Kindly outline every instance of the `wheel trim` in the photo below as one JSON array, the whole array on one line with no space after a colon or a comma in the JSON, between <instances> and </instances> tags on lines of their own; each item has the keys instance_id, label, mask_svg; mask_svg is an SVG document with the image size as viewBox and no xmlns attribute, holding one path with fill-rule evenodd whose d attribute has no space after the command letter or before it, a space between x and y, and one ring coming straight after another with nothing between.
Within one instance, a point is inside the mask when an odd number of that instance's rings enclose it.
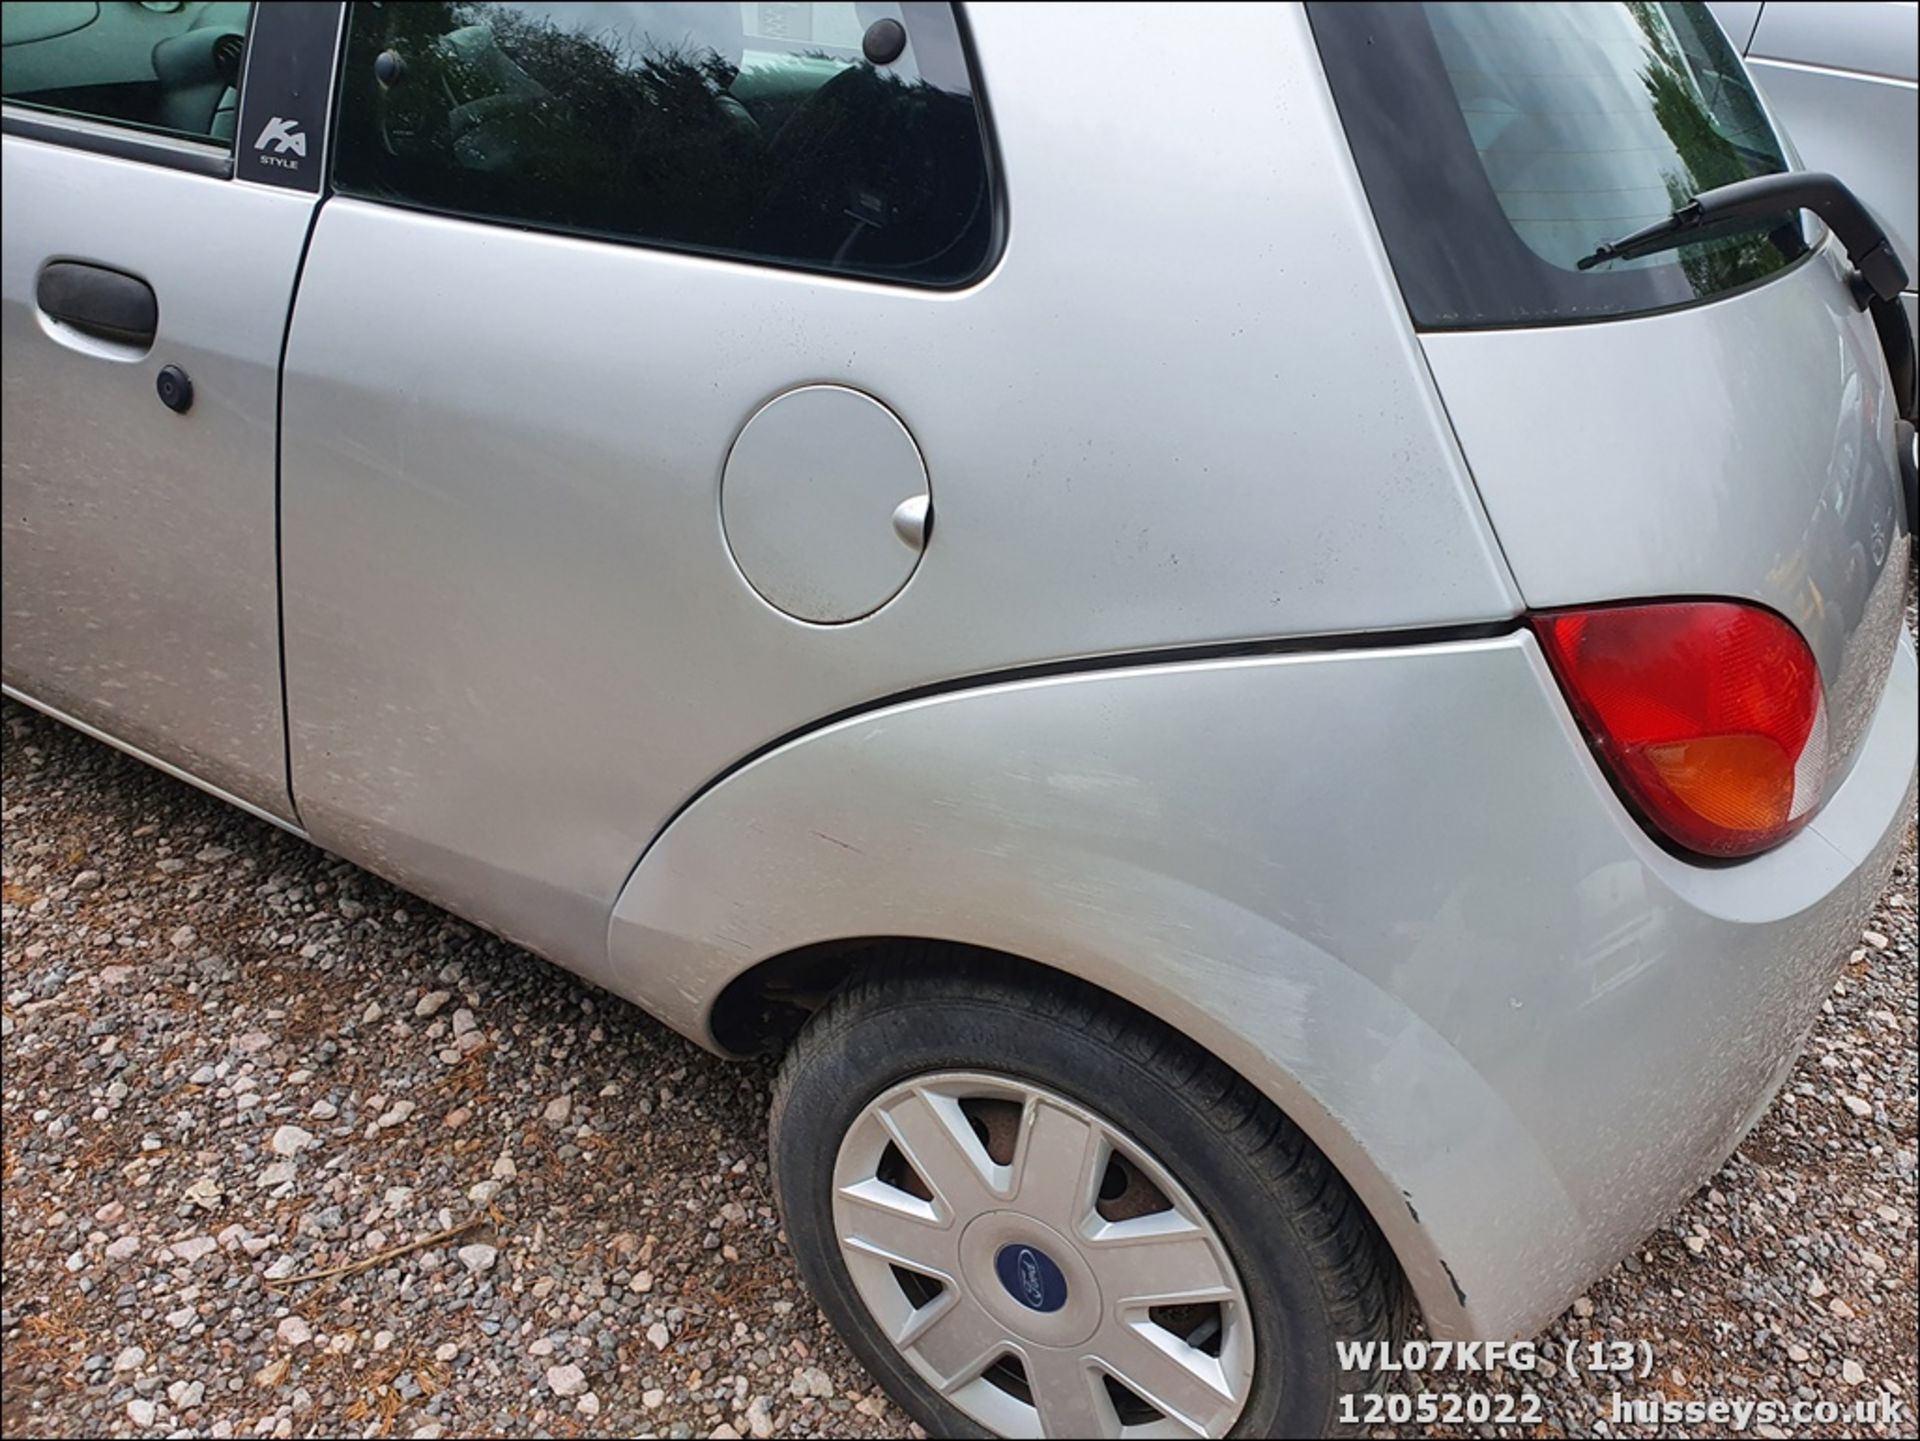
<instances>
[{"instance_id":1,"label":"wheel trim","mask_svg":"<svg viewBox=\"0 0 1920 1441\"><path fill-rule=\"evenodd\" d=\"M982 1072L939 1072L897 1083L868 1102L841 1142L834 1169L833 1222L842 1260L876 1324L921 1379L978 1424L1004 1436L1221 1436L1233 1425L1251 1392L1255 1356L1246 1292L1215 1229L1171 1173L1119 1128L1057 1092L1008 1076ZM1144 1178L1157 1192L1162 1208L1113 1220L1101 1215L1101 1188L1117 1156L1119 1173ZM968 1109L982 1102L1018 1119L1009 1155L1003 1131L992 1155ZM1193 1345L1163 1318L1197 1313L1217 1318L1218 1338ZM1107 1377L1125 1389L1116 1402Z\"/></svg>"}]
</instances>

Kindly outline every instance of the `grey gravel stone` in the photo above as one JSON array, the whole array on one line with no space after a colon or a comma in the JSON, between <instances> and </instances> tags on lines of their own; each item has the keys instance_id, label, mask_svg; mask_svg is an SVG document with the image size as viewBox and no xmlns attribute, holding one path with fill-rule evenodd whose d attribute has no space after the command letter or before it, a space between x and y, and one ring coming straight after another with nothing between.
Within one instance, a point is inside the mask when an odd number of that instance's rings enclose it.
<instances>
[{"instance_id":1,"label":"grey gravel stone","mask_svg":"<svg viewBox=\"0 0 1920 1441\"><path fill-rule=\"evenodd\" d=\"M211 1253L218 1248L218 1243L214 1237L204 1235L170 1243L169 1247L175 1259L190 1264Z\"/></svg>"},{"instance_id":2,"label":"grey gravel stone","mask_svg":"<svg viewBox=\"0 0 1920 1441\"><path fill-rule=\"evenodd\" d=\"M292 1157L314 1145L316 1139L312 1133L298 1126L289 1124L277 1127L270 1141L270 1148L277 1156Z\"/></svg>"},{"instance_id":3,"label":"grey gravel stone","mask_svg":"<svg viewBox=\"0 0 1920 1441\"><path fill-rule=\"evenodd\" d=\"M388 1129L401 1124L410 1118L416 1109L415 1103L409 1100L401 1100L395 1102L379 1115L374 1124L377 1129Z\"/></svg>"}]
</instances>

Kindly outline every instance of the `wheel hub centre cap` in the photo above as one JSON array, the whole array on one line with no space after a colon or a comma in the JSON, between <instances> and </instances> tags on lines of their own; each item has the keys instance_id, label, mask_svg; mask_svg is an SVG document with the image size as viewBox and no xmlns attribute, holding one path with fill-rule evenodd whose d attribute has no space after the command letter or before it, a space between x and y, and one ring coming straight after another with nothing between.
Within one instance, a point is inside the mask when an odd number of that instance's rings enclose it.
<instances>
[{"instance_id":1,"label":"wheel hub centre cap","mask_svg":"<svg viewBox=\"0 0 1920 1441\"><path fill-rule=\"evenodd\" d=\"M995 1269L1002 1284L1015 1300L1036 1312L1055 1312L1066 1304L1068 1293L1067 1281L1059 1266L1041 1249L1017 1243L1002 1246L995 1259Z\"/></svg>"},{"instance_id":2,"label":"wheel hub centre cap","mask_svg":"<svg viewBox=\"0 0 1920 1441\"><path fill-rule=\"evenodd\" d=\"M1064 1235L1032 1217L1014 1211L998 1210L980 1214L965 1227L960 1242L961 1271L974 1298L1014 1334L1042 1345L1060 1347L1078 1345L1093 1334L1102 1318L1102 1301L1098 1281L1077 1247Z\"/></svg>"}]
</instances>

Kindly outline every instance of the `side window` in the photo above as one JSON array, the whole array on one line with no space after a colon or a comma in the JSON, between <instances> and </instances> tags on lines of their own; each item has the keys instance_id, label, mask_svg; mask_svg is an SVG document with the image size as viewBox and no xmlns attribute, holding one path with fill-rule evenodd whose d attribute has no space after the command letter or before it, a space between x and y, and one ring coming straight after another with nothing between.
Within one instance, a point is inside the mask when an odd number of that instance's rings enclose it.
<instances>
[{"instance_id":1,"label":"side window","mask_svg":"<svg viewBox=\"0 0 1920 1441\"><path fill-rule=\"evenodd\" d=\"M232 144L237 107L237 93L252 7L249 3L137 3L115 0L98 3L40 3L36 0L9 0L0 7L0 95L6 102L140 129Z\"/></svg>"},{"instance_id":2,"label":"side window","mask_svg":"<svg viewBox=\"0 0 1920 1441\"><path fill-rule=\"evenodd\" d=\"M996 226L983 131L952 8L943 4L789 3L478 3L417 0L413 3L352 5L344 68L333 183L339 192L464 216L926 285L955 285L977 277L989 261Z\"/></svg>"}]
</instances>

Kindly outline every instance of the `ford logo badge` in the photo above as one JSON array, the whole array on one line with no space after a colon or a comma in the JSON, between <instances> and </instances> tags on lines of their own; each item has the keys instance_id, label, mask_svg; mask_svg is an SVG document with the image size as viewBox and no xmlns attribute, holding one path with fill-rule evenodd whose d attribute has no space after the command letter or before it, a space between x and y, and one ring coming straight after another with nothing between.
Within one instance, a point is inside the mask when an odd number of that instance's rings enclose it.
<instances>
[{"instance_id":1,"label":"ford logo badge","mask_svg":"<svg viewBox=\"0 0 1920 1441\"><path fill-rule=\"evenodd\" d=\"M1003 1247L995 1257L995 1270L1005 1290L1021 1305L1033 1311L1045 1313L1059 1310L1067 1300L1067 1282L1058 1265L1043 1251L1028 1245L1014 1244Z\"/></svg>"}]
</instances>

